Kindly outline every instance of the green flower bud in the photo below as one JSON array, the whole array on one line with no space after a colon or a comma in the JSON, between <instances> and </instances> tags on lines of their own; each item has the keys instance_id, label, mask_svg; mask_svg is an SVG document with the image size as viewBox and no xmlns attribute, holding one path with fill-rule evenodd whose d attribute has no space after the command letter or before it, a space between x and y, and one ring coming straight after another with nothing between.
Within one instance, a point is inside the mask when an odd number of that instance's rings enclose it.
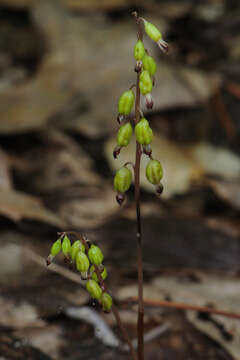
<instances>
[{"instance_id":1,"label":"green flower bud","mask_svg":"<svg viewBox=\"0 0 240 360\"><path fill-rule=\"evenodd\" d=\"M65 235L62 243L62 251L65 256L69 255L71 252L71 243L67 235Z\"/></svg>"},{"instance_id":2,"label":"green flower bud","mask_svg":"<svg viewBox=\"0 0 240 360\"><path fill-rule=\"evenodd\" d=\"M144 56L145 52L145 50L143 42L140 40L138 40L134 48L134 56L136 60L137 61L142 60Z\"/></svg>"},{"instance_id":3,"label":"green flower bud","mask_svg":"<svg viewBox=\"0 0 240 360\"><path fill-rule=\"evenodd\" d=\"M144 21L144 25L145 31L147 34L154 42L159 42L157 41L161 40L162 36L161 32L156 28L156 26L149 22L145 20Z\"/></svg>"},{"instance_id":4,"label":"green flower bud","mask_svg":"<svg viewBox=\"0 0 240 360\"><path fill-rule=\"evenodd\" d=\"M88 252L88 256L92 264L96 265L100 265L102 262L104 257L103 256L101 249L97 246L92 244Z\"/></svg>"},{"instance_id":5,"label":"green flower bud","mask_svg":"<svg viewBox=\"0 0 240 360\"><path fill-rule=\"evenodd\" d=\"M92 274L91 276L93 280L96 280L94 281L99 282L97 275L95 271L95 267L93 264L90 269L90 271ZM101 276L104 281L107 277L107 271L105 266L104 265L103 270L101 273Z\"/></svg>"},{"instance_id":6,"label":"green flower bud","mask_svg":"<svg viewBox=\"0 0 240 360\"><path fill-rule=\"evenodd\" d=\"M87 256L84 252L80 251L79 250L76 256L76 267L79 272L87 272L89 268L90 265L89 260Z\"/></svg>"},{"instance_id":7,"label":"green flower bud","mask_svg":"<svg viewBox=\"0 0 240 360\"><path fill-rule=\"evenodd\" d=\"M104 311L109 312L111 310L112 304L112 298L108 293L104 292L101 297L100 296L99 302L101 302Z\"/></svg>"},{"instance_id":8,"label":"green flower bud","mask_svg":"<svg viewBox=\"0 0 240 360\"><path fill-rule=\"evenodd\" d=\"M132 180L132 174L130 170L126 167L124 166L118 170L117 171L114 178L114 186L115 190L119 192L119 193L123 193L127 191L130 188Z\"/></svg>"},{"instance_id":9,"label":"green flower bud","mask_svg":"<svg viewBox=\"0 0 240 360\"><path fill-rule=\"evenodd\" d=\"M80 251L85 252L85 247L81 241L80 240L76 240L73 244L71 248L71 255L72 261L75 261L77 253Z\"/></svg>"},{"instance_id":10,"label":"green flower bud","mask_svg":"<svg viewBox=\"0 0 240 360\"><path fill-rule=\"evenodd\" d=\"M54 242L51 248L50 253L51 257L55 257L61 250L62 249L61 238L60 238Z\"/></svg>"},{"instance_id":11,"label":"green flower bud","mask_svg":"<svg viewBox=\"0 0 240 360\"><path fill-rule=\"evenodd\" d=\"M120 127L118 131L117 138L117 142L118 146L119 146L123 147L128 145L131 139L132 133L132 127L130 123L129 122L121 126Z\"/></svg>"},{"instance_id":12,"label":"green flower bud","mask_svg":"<svg viewBox=\"0 0 240 360\"><path fill-rule=\"evenodd\" d=\"M148 121L144 118L142 118L137 124L135 127L135 135L138 142L142 145L147 145L151 143L153 135L152 130L149 125Z\"/></svg>"},{"instance_id":13,"label":"green flower bud","mask_svg":"<svg viewBox=\"0 0 240 360\"><path fill-rule=\"evenodd\" d=\"M156 73L157 66L155 61L154 58L149 55L145 54L145 55L142 61L143 63L143 67L145 71L146 69L149 73L151 77L152 76Z\"/></svg>"},{"instance_id":14,"label":"green flower bud","mask_svg":"<svg viewBox=\"0 0 240 360\"><path fill-rule=\"evenodd\" d=\"M161 164L158 160L152 160L154 159L150 160L146 168L146 176L149 182L155 185L159 183L163 176L163 170Z\"/></svg>"},{"instance_id":15,"label":"green flower bud","mask_svg":"<svg viewBox=\"0 0 240 360\"><path fill-rule=\"evenodd\" d=\"M140 75L140 79L139 83L140 91L143 95L145 95L149 93L151 93L152 89L152 80L150 75L148 71L147 70L143 70Z\"/></svg>"},{"instance_id":16,"label":"green flower bud","mask_svg":"<svg viewBox=\"0 0 240 360\"><path fill-rule=\"evenodd\" d=\"M92 298L97 299L99 299L100 298L102 294L102 290L96 281L92 280L88 280L86 284L86 288L89 293L90 294Z\"/></svg>"},{"instance_id":17,"label":"green flower bud","mask_svg":"<svg viewBox=\"0 0 240 360\"><path fill-rule=\"evenodd\" d=\"M118 104L118 110L119 114L126 115L127 115L131 112L134 102L134 98L135 100L134 92L131 90L127 90L129 91L126 91L120 96Z\"/></svg>"}]
</instances>

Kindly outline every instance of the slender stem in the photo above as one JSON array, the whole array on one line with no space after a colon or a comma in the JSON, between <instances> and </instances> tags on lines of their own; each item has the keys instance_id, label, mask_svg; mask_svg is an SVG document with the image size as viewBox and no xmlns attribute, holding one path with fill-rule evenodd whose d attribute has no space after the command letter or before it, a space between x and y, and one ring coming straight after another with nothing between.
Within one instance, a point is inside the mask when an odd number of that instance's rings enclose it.
<instances>
[{"instance_id":1,"label":"slender stem","mask_svg":"<svg viewBox=\"0 0 240 360\"><path fill-rule=\"evenodd\" d=\"M143 289L143 271L142 248L142 230L141 221L140 198L140 167L142 151L141 146L136 140L136 154L134 171L135 191L136 218L137 220L137 231L136 235L137 241L137 258L138 280L138 322L137 326L138 338L138 360L144 360L144 312ZM140 88L139 86L140 72L137 72L136 92L135 111L135 125L139 122L141 114L140 103ZM141 40L143 39L143 34L141 26L141 22L136 11L133 14L135 17L138 28L137 38Z\"/></svg>"},{"instance_id":2,"label":"slender stem","mask_svg":"<svg viewBox=\"0 0 240 360\"><path fill-rule=\"evenodd\" d=\"M122 337L128 345L131 356L133 360L137 360L137 356L132 344L131 339L130 339L127 331L122 322L118 311L116 306L113 303L112 307L112 311L113 313L119 328L122 334ZM64 233L75 235L73 236L75 236L82 241L84 245L87 252L88 252L89 248L89 246L85 236L77 232L73 231L68 231ZM95 271L99 281L101 288L105 291L107 291L107 286L103 279L101 275L101 271L97 265L95 265Z\"/></svg>"}]
</instances>

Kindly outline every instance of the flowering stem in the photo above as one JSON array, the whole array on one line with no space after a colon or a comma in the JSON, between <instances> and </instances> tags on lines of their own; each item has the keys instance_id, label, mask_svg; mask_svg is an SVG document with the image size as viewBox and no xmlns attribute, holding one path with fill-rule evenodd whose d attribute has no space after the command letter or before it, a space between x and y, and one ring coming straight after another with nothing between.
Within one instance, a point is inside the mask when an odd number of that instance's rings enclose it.
<instances>
[{"instance_id":1,"label":"flowering stem","mask_svg":"<svg viewBox=\"0 0 240 360\"><path fill-rule=\"evenodd\" d=\"M116 306L113 303L112 307L112 311L113 313L119 328L122 334L122 337L128 345L129 349L129 351L133 360L137 360L137 356L130 339L127 331L122 322L118 311ZM81 239L81 241L84 245L87 252L88 252L89 248L89 246L85 236L80 233L73 231L67 231L66 233L70 235L74 235L76 238ZM103 279L101 275L101 272L98 266L94 264L96 274L101 287L103 290L107 290L107 286Z\"/></svg>"},{"instance_id":2,"label":"flowering stem","mask_svg":"<svg viewBox=\"0 0 240 360\"><path fill-rule=\"evenodd\" d=\"M137 257L138 279L138 322L137 326L138 338L138 360L144 360L144 313L143 290L143 272L142 249L142 236L141 221L140 198L140 167L142 151L141 150L141 146L136 140L136 154L134 170L135 194L136 213L137 225L137 231L136 235L137 239ZM140 120L140 112L141 114L140 105L140 90L139 85L140 71L137 74L136 90L135 113L135 126ZM140 22L136 12L132 14L135 16L138 27L138 39L142 40L143 36Z\"/></svg>"}]
</instances>

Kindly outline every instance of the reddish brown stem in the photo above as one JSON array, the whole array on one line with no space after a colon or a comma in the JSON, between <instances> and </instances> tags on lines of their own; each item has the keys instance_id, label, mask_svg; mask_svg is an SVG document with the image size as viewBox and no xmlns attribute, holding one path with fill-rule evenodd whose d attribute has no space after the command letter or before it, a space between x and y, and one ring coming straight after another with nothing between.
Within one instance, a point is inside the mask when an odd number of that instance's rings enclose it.
<instances>
[{"instance_id":1,"label":"reddish brown stem","mask_svg":"<svg viewBox=\"0 0 240 360\"><path fill-rule=\"evenodd\" d=\"M137 326L138 338L138 360L144 360L144 313L143 290L143 271L142 248L142 234L141 221L140 198L140 167L142 151L141 150L141 146L136 140L136 155L134 171L135 191L136 216L137 222L137 231L136 235L137 239L137 257L138 279L138 322ZM140 71L137 74L136 90L135 113L135 125L139 122L141 113L140 104L140 90L139 85ZM137 38L141 40L143 39L143 35L141 26L141 22L136 11L132 14L135 16L138 29Z\"/></svg>"}]
</instances>

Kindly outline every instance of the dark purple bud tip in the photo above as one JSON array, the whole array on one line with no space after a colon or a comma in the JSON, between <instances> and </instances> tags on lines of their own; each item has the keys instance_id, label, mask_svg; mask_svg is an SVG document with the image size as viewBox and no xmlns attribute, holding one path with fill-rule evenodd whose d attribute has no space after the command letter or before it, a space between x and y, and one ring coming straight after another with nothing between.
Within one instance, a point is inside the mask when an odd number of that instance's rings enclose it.
<instances>
[{"instance_id":1,"label":"dark purple bud tip","mask_svg":"<svg viewBox=\"0 0 240 360\"><path fill-rule=\"evenodd\" d=\"M164 53L168 53L169 49L168 43L166 42L162 39L160 39L157 43L159 47Z\"/></svg>"},{"instance_id":2,"label":"dark purple bud tip","mask_svg":"<svg viewBox=\"0 0 240 360\"><path fill-rule=\"evenodd\" d=\"M162 183L159 183L156 187L156 195L159 196L161 195L164 189Z\"/></svg>"},{"instance_id":3,"label":"dark purple bud tip","mask_svg":"<svg viewBox=\"0 0 240 360\"><path fill-rule=\"evenodd\" d=\"M143 145L143 150L144 154L148 155L150 157L152 153L152 149L150 144L146 145Z\"/></svg>"},{"instance_id":4,"label":"dark purple bud tip","mask_svg":"<svg viewBox=\"0 0 240 360\"><path fill-rule=\"evenodd\" d=\"M120 125L124 120L124 118L125 118L123 114L118 114L117 120Z\"/></svg>"},{"instance_id":5,"label":"dark purple bud tip","mask_svg":"<svg viewBox=\"0 0 240 360\"><path fill-rule=\"evenodd\" d=\"M46 262L47 267L48 266L52 263L52 259L51 255L47 257Z\"/></svg>"},{"instance_id":6,"label":"dark purple bud tip","mask_svg":"<svg viewBox=\"0 0 240 360\"><path fill-rule=\"evenodd\" d=\"M140 60L138 60L135 65L135 70L134 68L135 72L139 73L137 72L140 72L142 69L142 61Z\"/></svg>"},{"instance_id":7,"label":"dark purple bud tip","mask_svg":"<svg viewBox=\"0 0 240 360\"><path fill-rule=\"evenodd\" d=\"M116 199L119 205L121 206L125 199L125 195L123 193L119 193L116 195Z\"/></svg>"},{"instance_id":8,"label":"dark purple bud tip","mask_svg":"<svg viewBox=\"0 0 240 360\"><path fill-rule=\"evenodd\" d=\"M113 156L115 160L116 159L120 153L121 149L121 147L120 146L116 146L113 152Z\"/></svg>"},{"instance_id":9,"label":"dark purple bud tip","mask_svg":"<svg viewBox=\"0 0 240 360\"><path fill-rule=\"evenodd\" d=\"M66 264L70 264L71 263L71 259L70 256L66 255L64 257L64 261Z\"/></svg>"},{"instance_id":10,"label":"dark purple bud tip","mask_svg":"<svg viewBox=\"0 0 240 360\"><path fill-rule=\"evenodd\" d=\"M153 101L152 95L149 93L145 96L145 100L146 108L148 109L152 109L154 104Z\"/></svg>"}]
</instances>

